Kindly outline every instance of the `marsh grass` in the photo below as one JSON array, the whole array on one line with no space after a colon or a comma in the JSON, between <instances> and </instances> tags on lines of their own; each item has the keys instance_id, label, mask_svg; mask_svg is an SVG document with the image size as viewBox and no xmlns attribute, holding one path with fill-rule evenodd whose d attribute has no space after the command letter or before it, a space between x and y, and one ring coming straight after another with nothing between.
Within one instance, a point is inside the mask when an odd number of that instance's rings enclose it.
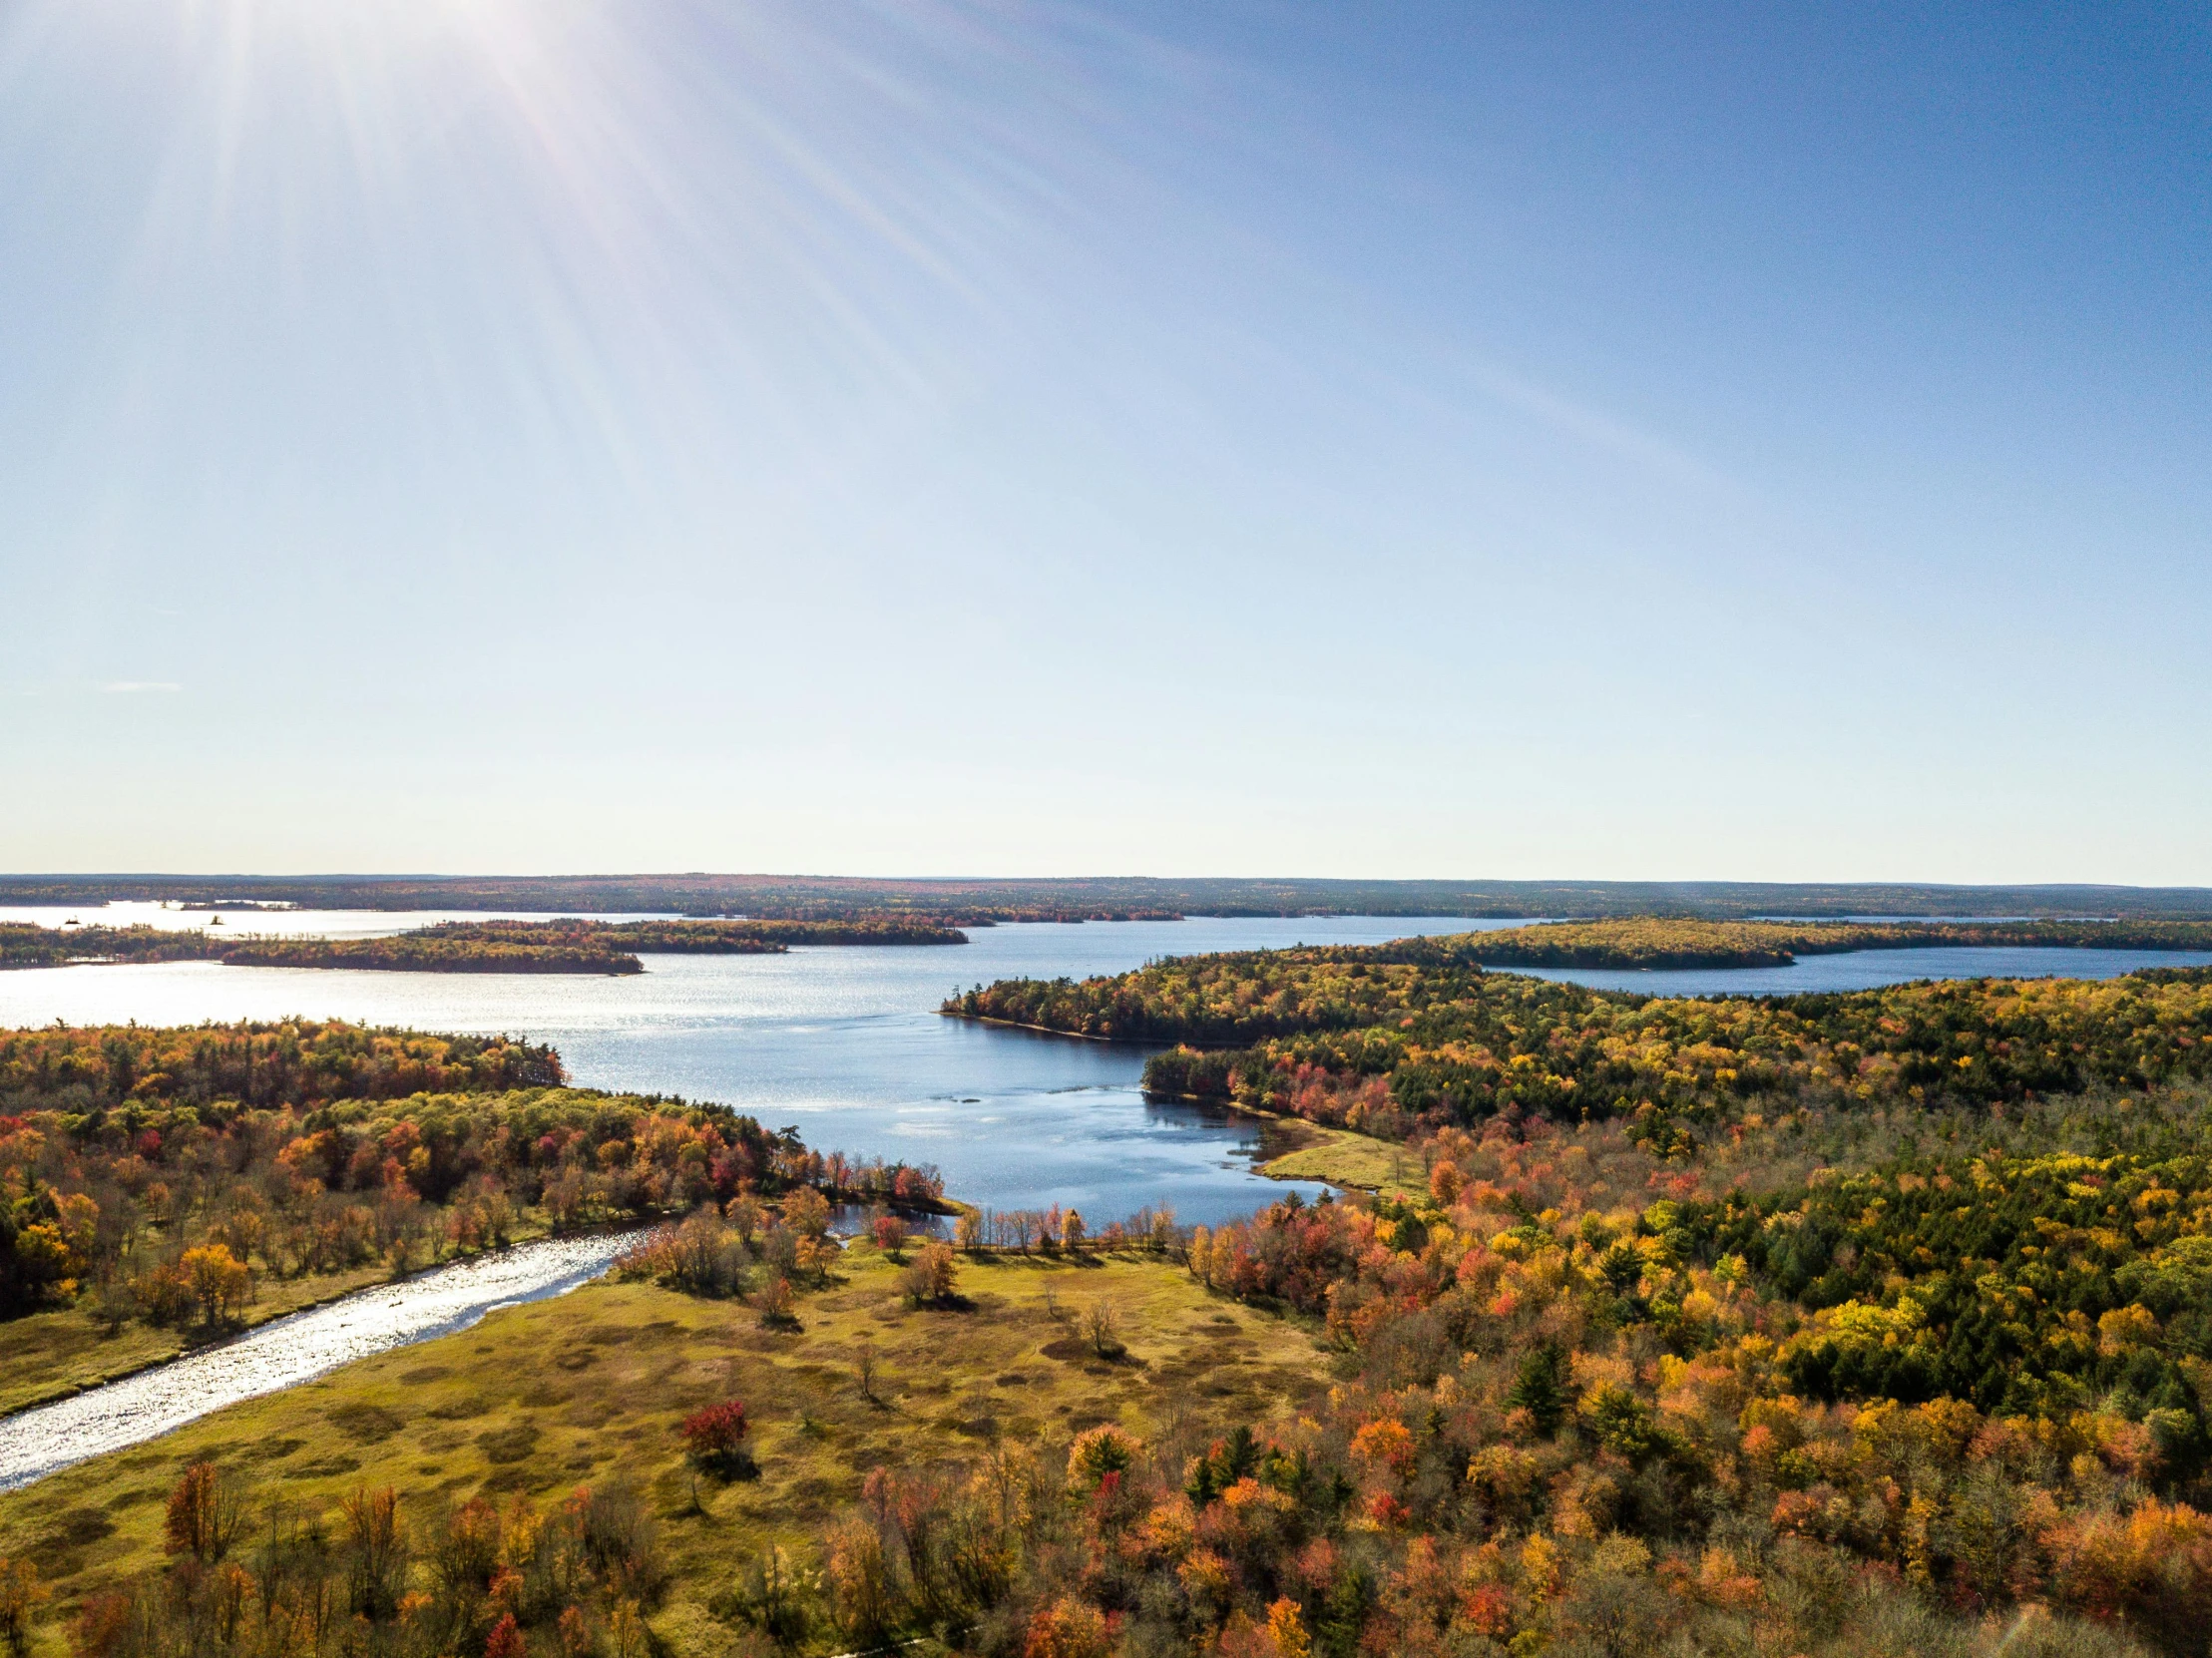
<instances>
[{"instance_id":1,"label":"marsh grass","mask_svg":"<svg viewBox=\"0 0 2212 1658\"><path fill-rule=\"evenodd\" d=\"M1403 1144L1292 1118L1271 1119L1262 1137L1263 1150L1282 1149L1259 1166L1269 1178L1311 1180L1378 1193L1401 1200L1428 1193L1428 1172L1420 1155Z\"/></svg>"},{"instance_id":2,"label":"marsh grass","mask_svg":"<svg viewBox=\"0 0 2212 1658\"><path fill-rule=\"evenodd\" d=\"M635 1486L659 1524L671 1584L653 1627L675 1652L733 1652L737 1634L706 1609L766 1549L811 1563L832 1518L856 1501L869 1470L978 1461L999 1439L1052 1443L1107 1421L1148 1436L1175 1419L1254 1424L1317 1403L1328 1387L1328 1363L1308 1327L1211 1296L1175 1264L1152 1259L964 1259L961 1307L913 1309L899 1288L899 1268L869 1248L847 1251L832 1286L800 1298L801 1329L767 1329L743 1302L695 1299L648 1284L599 1282L561 1298L496 1312L470 1331L374 1357L287 1392L237 1405L154 1442L80 1463L0 1498L0 1555L34 1559L55 1595L42 1611L39 1651L64 1658L66 1620L87 1595L160 1566L165 1499L188 1464L204 1456L303 1511L332 1513L356 1487L396 1486L407 1519L422 1523L476 1495L555 1497L579 1484ZM748 1404L758 1478L692 1485L676 1425L704 1405L733 1397ZM1113 1305L1122 1358L1107 1364L1065 1321L1068 1293ZM864 1343L877 1362L876 1405L853 1386L853 1357Z\"/></svg>"}]
</instances>

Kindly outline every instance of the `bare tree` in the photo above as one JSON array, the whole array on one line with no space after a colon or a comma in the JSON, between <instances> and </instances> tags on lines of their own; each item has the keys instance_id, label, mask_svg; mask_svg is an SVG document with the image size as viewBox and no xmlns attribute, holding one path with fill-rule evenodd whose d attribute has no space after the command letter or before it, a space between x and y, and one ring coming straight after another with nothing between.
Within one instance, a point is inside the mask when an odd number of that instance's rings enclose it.
<instances>
[{"instance_id":1,"label":"bare tree","mask_svg":"<svg viewBox=\"0 0 2212 1658\"><path fill-rule=\"evenodd\" d=\"M1092 1304L1083 1319L1084 1334L1098 1356L1104 1359L1116 1358L1126 1350L1118 1336L1119 1324L1117 1311L1110 1301L1100 1299Z\"/></svg>"}]
</instances>

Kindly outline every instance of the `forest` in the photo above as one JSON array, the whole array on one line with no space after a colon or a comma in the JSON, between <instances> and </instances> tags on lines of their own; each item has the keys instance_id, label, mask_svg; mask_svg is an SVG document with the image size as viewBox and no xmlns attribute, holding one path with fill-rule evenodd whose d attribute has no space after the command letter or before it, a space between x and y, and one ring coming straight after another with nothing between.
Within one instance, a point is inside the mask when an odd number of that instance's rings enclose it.
<instances>
[{"instance_id":1,"label":"forest","mask_svg":"<svg viewBox=\"0 0 2212 1658\"><path fill-rule=\"evenodd\" d=\"M1928 981L1854 993L1778 998L1651 998L1482 971L1449 942L1406 941L1381 947L1246 953L1165 961L1122 976L1085 981L1006 981L947 1001L945 1012L1100 1037L1178 1044L1147 1061L1146 1085L1158 1092L1215 1097L1402 1139L1420 1127L1468 1126L1510 1108L1572 1120L1620 1116L1655 1144L1688 1144L1773 1100L1830 1092L1861 1102L1959 1097L1993 1104L2099 1086L2140 1086L2212 1071L2212 970L2148 970L2111 980Z\"/></svg>"},{"instance_id":2,"label":"forest","mask_svg":"<svg viewBox=\"0 0 2212 1658\"><path fill-rule=\"evenodd\" d=\"M444 922L406 937L524 945L547 944L588 951L629 951L650 954L747 954L783 952L793 946L859 946L960 945L968 942L964 933L925 917L865 916L847 920L703 919L607 922L576 918L535 921Z\"/></svg>"},{"instance_id":3,"label":"forest","mask_svg":"<svg viewBox=\"0 0 2212 1658\"><path fill-rule=\"evenodd\" d=\"M387 937L339 940L162 929L150 926L49 928L0 922L0 968L54 968L83 964L116 965L203 960L245 966L434 973L636 974L644 970L637 956L605 940L586 936L511 936L497 932L433 928Z\"/></svg>"},{"instance_id":4,"label":"forest","mask_svg":"<svg viewBox=\"0 0 2212 1658\"><path fill-rule=\"evenodd\" d=\"M329 1023L292 1021L169 1030L136 1027L0 1033L0 1319L47 1307L80 1307L114 1329L134 1320L219 1331L232 1324L263 1279L284 1281L380 1263L402 1272L453 1253L504 1245L521 1233L627 1221L808 1187L828 1200L942 1207L942 1181L934 1170L819 1153L726 1108L567 1087L553 1050L504 1038L447 1037Z\"/></svg>"},{"instance_id":5,"label":"forest","mask_svg":"<svg viewBox=\"0 0 2212 1658\"><path fill-rule=\"evenodd\" d=\"M1718 922L1646 917L1593 923L1551 923L1464 935L1438 944L1486 965L1644 970L1679 968L1737 968L1787 966L1799 956L1861 951L1943 947L1985 949L2041 947L2149 951L2212 951L2212 921L2162 921L1852 924L1845 923Z\"/></svg>"},{"instance_id":6,"label":"forest","mask_svg":"<svg viewBox=\"0 0 2212 1658\"><path fill-rule=\"evenodd\" d=\"M636 974L645 970L638 954L782 954L793 946L954 945L967 943L965 934L924 919L866 918L846 921L679 920L612 923L589 920L447 922L387 937L344 939L151 928L50 927L0 922L0 969L207 960L245 966L434 973Z\"/></svg>"},{"instance_id":7,"label":"forest","mask_svg":"<svg viewBox=\"0 0 2212 1658\"><path fill-rule=\"evenodd\" d=\"M1395 1195L1289 1196L1229 1225L961 1211L949 1239L909 1238L895 1208L901 1192L941 1200L930 1171L855 1167L713 1108L567 1090L547 1049L324 1025L29 1034L0 1038L1 1145L17 1253L70 1268L12 1293L85 1299L218 1244L263 1275L301 1269L325 1235L371 1249L409 1214L444 1248L481 1247L497 1226L659 1218L621 1268L626 1300L539 1315L538 1352L631 1307L621 1344L690 1328L703 1364L646 1350L618 1407L661 1424L574 1490L551 1469L428 1504L366 1481L303 1511L239 1459L180 1465L164 1490L168 1560L47 1609L31 1555L0 1563L24 1632L88 1658L361 1653L637 1658L663 1651L857 1653L900 1643L1021 1658L1805 1654L1805 1658L2203 1658L2212 1630L2212 972L2156 970L2109 981L1962 981L1795 999L1653 999L1487 973L1451 950L1411 945L1167 961L1111 981L979 988L953 1011L1112 1037L1183 1042L1151 1060L1153 1084L1357 1128L1405 1144L1423 1177ZM1232 1392L1206 1349L1207 1303L1311 1342L1310 1381L1282 1370L1276 1408ZM982 1396L1030 1388L1040 1353L1066 1368L1068 1413L987 1445ZM832 1190L886 1203L866 1238L839 1249L820 1233ZM924 1382L980 1349L998 1353L949 1413ZM794 1531L743 1494L756 1482L805 1509ZM220 1279L173 1316L223 1315ZM895 1397L875 1354L915 1367Z\"/></svg>"}]
</instances>

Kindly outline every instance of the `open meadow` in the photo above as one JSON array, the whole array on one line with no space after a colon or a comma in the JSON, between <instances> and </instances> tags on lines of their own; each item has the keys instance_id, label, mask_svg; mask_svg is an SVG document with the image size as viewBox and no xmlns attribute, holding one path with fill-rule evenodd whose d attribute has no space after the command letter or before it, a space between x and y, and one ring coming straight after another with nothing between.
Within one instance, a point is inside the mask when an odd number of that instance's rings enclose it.
<instances>
[{"instance_id":1,"label":"open meadow","mask_svg":"<svg viewBox=\"0 0 2212 1658\"><path fill-rule=\"evenodd\" d=\"M674 1652L728 1651L737 1635L712 1608L750 1559L777 1543L806 1556L879 1466L918 1472L985 1462L1003 1448L1037 1448L1110 1422L1147 1441L1181 1421L1184 1432L1216 1433L1318 1407L1328 1369L1308 1322L1263 1313L1207 1291L1173 1263L1145 1258L977 1259L962 1263L954 1305L914 1309L900 1293L897 1267L868 1245L852 1246L828 1287L797 1302L796 1328L772 1329L744 1302L694 1298L649 1284L602 1281L555 1300L495 1312L472 1330L367 1360L297 1389L240 1404L140 1448L80 1463L0 1498L0 1555L36 1560L53 1595L36 1650L66 1653L65 1622L87 1598L163 1566L165 1502L189 1465L207 1459L309 1518L331 1514L356 1488L394 1487L405 1521L418 1527L477 1496L556 1503L580 1485L635 1487L670 1578L650 1627ZM757 1478L693 1478L676 1429L687 1415L731 1398L748 1406ZM1102 1302L1110 1310L1120 1355L1103 1359L1083 1328ZM873 1386L861 1389L862 1354L873 1353Z\"/></svg>"}]
</instances>

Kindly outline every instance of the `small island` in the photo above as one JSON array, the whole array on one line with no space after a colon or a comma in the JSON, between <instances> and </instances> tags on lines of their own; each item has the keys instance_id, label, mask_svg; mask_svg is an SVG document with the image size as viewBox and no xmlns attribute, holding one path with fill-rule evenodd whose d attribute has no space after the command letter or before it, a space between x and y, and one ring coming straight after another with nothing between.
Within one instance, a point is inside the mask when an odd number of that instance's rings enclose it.
<instances>
[{"instance_id":1,"label":"small island","mask_svg":"<svg viewBox=\"0 0 2212 1658\"><path fill-rule=\"evenodd\" d=\"M216 935L204 930L165 930L149 926L49 928L21 923L0 923L0 970L206 960L239 966L429 973L632 975L645 971L640 954L743 955L784 953L794 946L889 946L966 944L965 933L924 920L866 915L837 920L678 920L614 923L590 920L448 922L392 936L336 940L315 936Z\"/></svg>"}]
</instances>

